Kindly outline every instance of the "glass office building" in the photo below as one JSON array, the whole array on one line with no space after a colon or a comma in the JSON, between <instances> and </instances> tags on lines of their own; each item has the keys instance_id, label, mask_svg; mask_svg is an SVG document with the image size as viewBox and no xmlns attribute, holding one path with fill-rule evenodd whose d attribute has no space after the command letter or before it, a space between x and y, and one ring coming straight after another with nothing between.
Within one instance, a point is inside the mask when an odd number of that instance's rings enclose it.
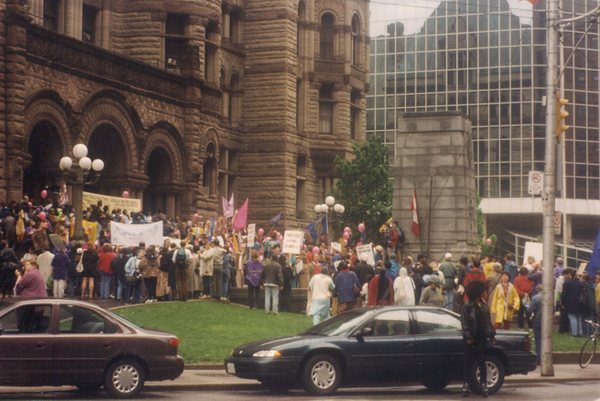
<instances>
[{"instance_id":1,"label":"glass office building","mask_svg":"<svg viewBox=\"0 0 600 401\"><path fill-rule=\"evenodd\" d=\"M472 136L477 186L490 232L507 229L541 235L542 225L541 198L528 194L528 175L531 170L544 171L545 135L546 26L545 2L505 0L388 1L372 4L370 72L370 91L367 101L367 132L380 138L393 152L398 118L403 112L460 110L473 122ZM562 97L570 100L567 123L571 126L558 147L557 208L562 214L561 227L567 239L595 236L600 219L599 144L599 65L598 23L592 19L565 26L561 36L560 56L563 67L560 82ZM599 5L597 1L561 0L561 8L564 19L581 14Z\"/></svg>"}]
</instances>

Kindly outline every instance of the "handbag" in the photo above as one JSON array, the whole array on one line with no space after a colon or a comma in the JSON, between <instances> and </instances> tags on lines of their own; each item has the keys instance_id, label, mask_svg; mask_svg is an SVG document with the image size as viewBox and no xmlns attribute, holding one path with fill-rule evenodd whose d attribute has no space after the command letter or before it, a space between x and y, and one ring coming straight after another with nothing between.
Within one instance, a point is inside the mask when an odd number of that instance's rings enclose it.
<instances>
[{"instance_id":1,"label":"handbag","mask_svg":"<svg viewBox=\"0 0 600 401\"><path fill-rule=\"evenodd\" d=\"M78 263L75 268L75 271L78 273L82 273L84 269L82 261L85 253L85 249L82 253Z\"/></svg>"}]
</instances>

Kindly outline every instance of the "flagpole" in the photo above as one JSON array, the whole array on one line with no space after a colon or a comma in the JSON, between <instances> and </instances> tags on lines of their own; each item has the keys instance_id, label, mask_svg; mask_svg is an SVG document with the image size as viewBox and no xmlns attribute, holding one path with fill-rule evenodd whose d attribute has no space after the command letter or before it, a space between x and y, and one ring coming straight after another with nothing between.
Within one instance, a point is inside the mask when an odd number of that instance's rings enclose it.
<instances>
[{"instance_id":1,"label":"flagpole","mask_svg":"<svg viewBox=\"0 0 600 401\"><path fill-rule=\"evenodd\" d=\"M429 202L428 217L427 228L428 226L427 243L427 249L426 253L430 258L429 251L430 253L431 234L431 230L432 208L432 195L433 177L434 176L430 175L429 190Z\"/></svg>"},{"instance_id":2,"label":"flagpole","mask_svg":"<svg viewBox=\"0 0 600 401\"><path fill-rule=\"evenodd\" d=\"M419 211L420 209L418 205L418 199L416 189L416 176L413 176L413 190L415 206L417 217L417 219L420 225L420 223L421 219ZM419 239L420 251L419 253L423 254L423 240L421 235L419 235Z\"/></svg>"}]
</instances>

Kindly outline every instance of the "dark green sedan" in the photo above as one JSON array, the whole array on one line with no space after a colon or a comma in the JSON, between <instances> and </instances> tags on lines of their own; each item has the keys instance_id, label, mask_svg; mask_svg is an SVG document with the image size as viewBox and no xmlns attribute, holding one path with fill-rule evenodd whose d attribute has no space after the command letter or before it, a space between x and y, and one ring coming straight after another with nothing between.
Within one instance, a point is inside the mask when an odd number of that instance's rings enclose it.
<instances>
[{"instance_id":1,"label":"dark green sedan","mask_svg":"<svg viewBox=\"0 0 600 401\"><path fill-rule=\"evenodd\" d=\"M329 319L305 332L295 336L255 342L235 348L225 362L225 368L228 373L242 378L258 380L267 388L274 391L284 391L301 384L310 393L317 395L327 395L333 393L341 386L353 387L365 385L387 385L417 381L431 389L442 389L455 380L463 380L464 350L459 315L442 308L390 306L352 310ZM536 357L531 351L531 341L527 332L501 331L497 332L495 345L490 344L485 357L487 369L487 385L490 394L497 392L502 386L506 375L526 374L536 368ZM479 375L478 369L472 369L470 375ZM473 383L478 381L471 377Z\"/></svg>"}]
</instances>

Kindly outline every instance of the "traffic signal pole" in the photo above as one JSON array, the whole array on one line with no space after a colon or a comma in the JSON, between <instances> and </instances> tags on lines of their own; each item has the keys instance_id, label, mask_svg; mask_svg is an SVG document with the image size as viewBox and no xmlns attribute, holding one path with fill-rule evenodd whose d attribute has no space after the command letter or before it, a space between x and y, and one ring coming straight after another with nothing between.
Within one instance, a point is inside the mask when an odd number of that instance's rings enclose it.
<instances>
[{"instance_id":1,"label":"traffic signal pole","mask_svg":"<svg viewBox=\"0 0 600 401\"><path fill-rule=\"evenodd\" d=\"M546 95L546 132L544 182L544 186L542 194L543 218L543 262L542 291L541 364L541 376L554 376L553 361L553 329L554 307L554 261L555 233L554 222L556 187L556 162L557 96L557 87L559 48L559 25L558 0L547 0L546 6L547 58Z\"/></svg>"}]
</instances>

